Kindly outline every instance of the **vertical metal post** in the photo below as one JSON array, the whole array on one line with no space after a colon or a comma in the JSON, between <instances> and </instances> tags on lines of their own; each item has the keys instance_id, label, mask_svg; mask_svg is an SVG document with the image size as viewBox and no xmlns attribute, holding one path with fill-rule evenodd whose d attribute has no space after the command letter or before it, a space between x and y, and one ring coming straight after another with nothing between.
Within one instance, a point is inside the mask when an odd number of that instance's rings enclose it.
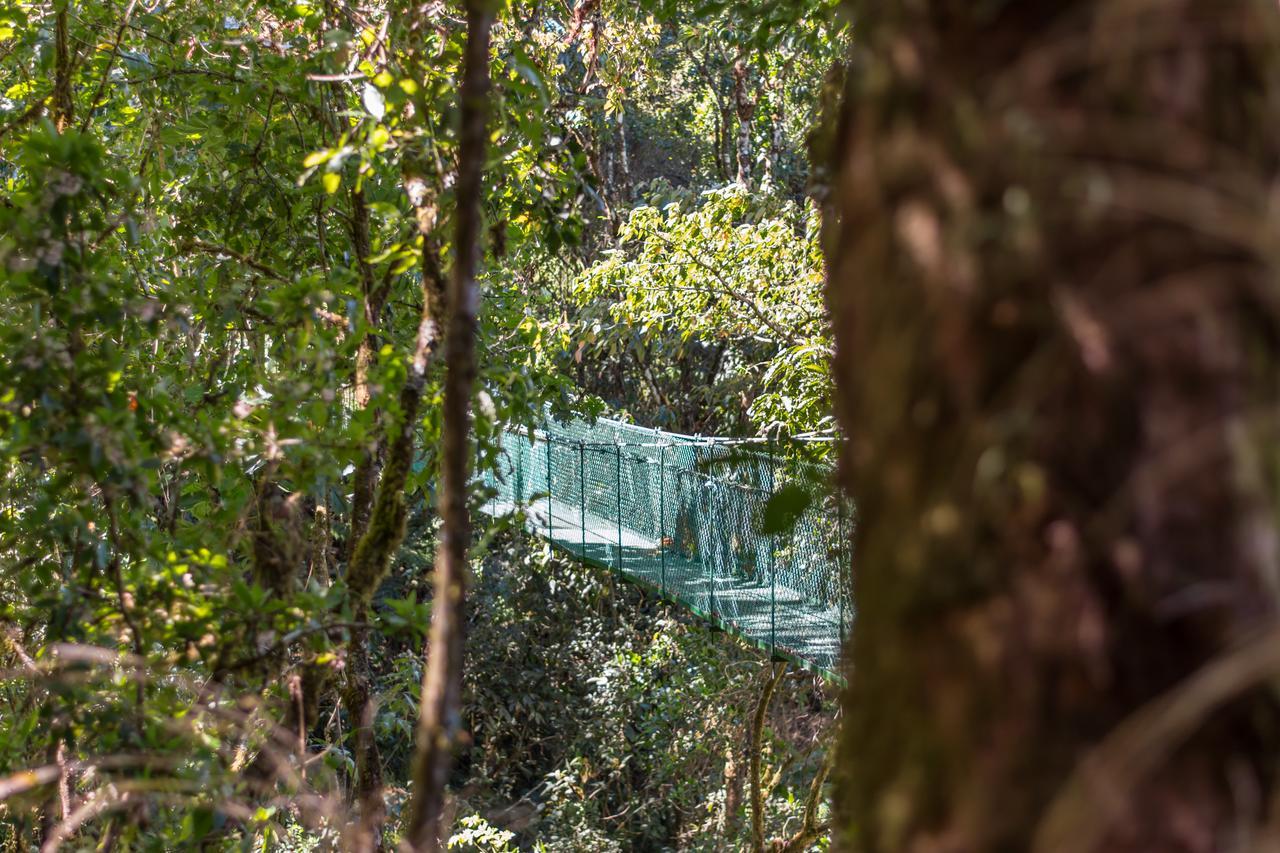
<instances>
[{"instance_id":1,"label":"vertical metal post","mask_svg":"<svg viewBox=\"0 0 1280 853\"><path fill-rule=\"evenodd\" d=\"M471 473L472 476L468 477L468 482L472 489L478 489L483 490L486 485L481 467L480 458L480 440L478 434L475 437L475 450ZM487 500L480 508L482 513L487 505Z\"/></svg>"},{"instance_id":2,"label":"vertical metal post","mask_svg":"<svg viewBox=\"0 0 1280 853\"><path fill-rule=\"evenodd\" d=\"M552 445L549 431L545 435L546 441L546 473L547 495L547 537L550 543L554 544L553 535L552 481Z\"/></svg>"},{"instance_id":3,"label":"vertical metal post","mask_svg":"<svg viewBox=\"0 0 1280 853\"><path fill-rule=\"evenodd\" d=\"M579 469L580 491L580 514L581 536L581 557L586 560L586 547L585 524L586 502L585 459L585 442L579 439Z\"/></svg>"},{"instance_id":4,"label":"vertical metal post","mask_svg":"<svg viewBox=\"0 0 1280 853\"><path fill-rule=\"evenodd\" d=\"M713 552L708 554L706 549L701 548L701 517L696 514L693 533L699 545L698 551L699 557L704 561L709 585L709 600L710 616L713 627L719 627L716 623L716 585L715 562L718 555ZM694 503L695 509L701 505L701 494L706 488L708 481L703 480L700 485L694 485L695 499ZM699 461L699 446L694 448L694 462L696 467ZM713 499L712 495L707 500ZM711 519L714 520L714 512Z\"/></svg>"},{"instance_id":5,"label":"vertical metal post","mask_svg":"<svg viewBox=\"0 0 1280 853\"><path fill-rule=\"evenodd\" d=\"M523 447L526 441L524 435L518 435L515 448L514 477L512 503L514 507L518 507L522 502L522 496L524 485L524 469L523 462L524 458Z\"/></svg>"},{"instance_id":6,"label":"vertical metal post","mask_svg":"<svg viewBox=\"0 0 1280 853\"><path fill-rule=\"evenodd\" d=\"M839 618L839 639L842 645L846 637L845 622L845 607L846 587L845 580L847 568L846 563L846 542L844 522L844 501L838 489L836 493L838 526L838 536L836 578L836 593L838 602Z\"/></svg>"},{"instance_id":7,"label":"vertical metal post","mask_svg":"<svg viewBox=\"0 0 1280 853\"><path fill-rule=\"evenodd\" d=\"M616 495L618 550L618 569L622 571L623 563L622 522L622 502L621 473L622 469L621 454L621 444L616 442L615 447L616 467Z\"/></svg>"},{"instance_id":8,"label":"vertical metal post","mask_svg":"<svg viewBox=\"0 0 1280 853\"><path fill-rule=\"evenodd\" d=\"M660 589L662 596L666 597L666 550L665 505L665 455L666 445L659 443L659 498L660 502L659 511L659 522L658 527L661 564Z\"/></svg>"},{"instance_id":9,"label":"vertical metal post","mask_svg":"<svg viewBox=\"0 0 1280 853\"><path fill-rule=\"evenodd\" d=\"M770 648L772 654L776 649L776 553L776 534L769 537L768 544L770 583ZM776 488L776 480L774 464L774 454L773 439L771 435L768 442L768 455L769 491L770 499L774 495Z\"/></svg>"}]
</instances>

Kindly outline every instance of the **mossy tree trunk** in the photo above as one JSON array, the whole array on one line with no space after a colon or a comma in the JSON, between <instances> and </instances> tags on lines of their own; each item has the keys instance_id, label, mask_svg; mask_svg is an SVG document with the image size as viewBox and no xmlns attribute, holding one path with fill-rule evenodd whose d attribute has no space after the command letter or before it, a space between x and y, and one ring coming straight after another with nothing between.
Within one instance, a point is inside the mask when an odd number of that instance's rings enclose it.
<instances>
[{"instance_id":1,"label":"mossy tree trunk","mask_svg":"<svg viewBox=\"0 0 1280 853\"><path fill-rule=\"evenodd\" d=\"M457 206L455 217L455 259L447 290L447 322L444 345L445 374L442 414L439 509L441 522L435 565L431 624L412 770L412 793L405 823L405 848L422 853L434 853L443 848L448 834L444 822L446 786L454 752L462 736L460 715L468 561L472 530L468 505L471 446L471 404L477 374L476 341L479 294L476 281L482 247L483 212L482 207L490 91L490 43L494 12L489 0L470 0L465 4L467 33L460 88Z\"/></svg>"},{"instance_id":2,"label":"mossy tree trunk","mask_svg":"<svg viewBox=\"0 0 1280 853\"><path fill-rule=\"evenodd\" d=\"M841 473L858 501L855 592L858 601L836 803L839 829L861 851L1093 850L1130 851L1249 849L1248 827L1276 820L1280 707L1256 682L1205 702L1194 726L1165 725L1170 706L1156 698L1202 689L1188 677L1272 625L1277 609L1276 463L1278 306L1275 287L1277 136L1277 6L1270 0L1059 0L868 2L853 9L857 42L831 154L833 169L827 235L839 415L849 436ZM1140 709L1166 733L1141 773L1125 771L1113 733ZM1093 807L1079 811L1076 840L1053 833L1045 819L1075 773Z\"/></svg>"}]
</instances>

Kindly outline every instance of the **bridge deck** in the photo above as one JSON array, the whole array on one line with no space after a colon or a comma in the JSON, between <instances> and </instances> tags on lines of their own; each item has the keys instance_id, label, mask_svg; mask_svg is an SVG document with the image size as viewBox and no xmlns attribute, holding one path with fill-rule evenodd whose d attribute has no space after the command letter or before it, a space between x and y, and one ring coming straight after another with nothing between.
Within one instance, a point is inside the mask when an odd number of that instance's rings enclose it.
<instances>
[{"instance_id":1,"label":"bridge deck","mask_svg":"<svg viewBox=\"0 0 1280 853\"><path fill-rule=\"evenodd\" d=\"M555 546L587 562L600 565L689 608L702 617L764 649L832 677L839 673L839 644L846 617L837 606L822 606L788 587L735 572L712 573L692 555L682 554L648 535L558 500L542 497L523 507L498 497L483 506L486 513L498 518L524 508L527 530L549 539Z\"/></svg>"}]
</instances>

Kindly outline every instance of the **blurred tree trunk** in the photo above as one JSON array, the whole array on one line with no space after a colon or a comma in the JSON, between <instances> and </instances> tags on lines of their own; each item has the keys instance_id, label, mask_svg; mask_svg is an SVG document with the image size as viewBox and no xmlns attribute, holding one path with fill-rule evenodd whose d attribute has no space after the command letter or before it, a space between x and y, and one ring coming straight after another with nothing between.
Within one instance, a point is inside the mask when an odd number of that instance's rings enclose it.
<instances>
[{"instance_id":1,"label":"blurred tree trunk","mask_svg":"<svg viewBox=\"0 0 1280 853\"><path fill-rule=\"evenodd\" d=\"M837 818L850 846L865 851L1089 850L1132 851L1256 849L1280 805L1275 759L1280 741L1280 711L1251 641L1275 621L1277 606L1276 432L1278 315L1274 205L1278 154L1277 9L1274 0L1152 0L983 3L923 0L912 3L856 3L857 48L830 154L834 174L826 230L839 414L849 436L841 473L858 500L855 590L858 606L838 775ZM1235 679L1189 678L1210 663Z\"/></svg>"}]
</instances>

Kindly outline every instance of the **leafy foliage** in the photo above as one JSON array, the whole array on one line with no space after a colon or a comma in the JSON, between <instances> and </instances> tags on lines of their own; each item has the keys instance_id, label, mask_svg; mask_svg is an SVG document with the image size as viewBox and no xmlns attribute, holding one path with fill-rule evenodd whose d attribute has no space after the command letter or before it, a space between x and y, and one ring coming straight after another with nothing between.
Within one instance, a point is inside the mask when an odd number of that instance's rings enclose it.
<instances>
[{"instance_id":1,"label":"leafy foliage","mask_svg":"<svg viewBox=\"0 0 1280 853\"><path fill-rule=\"evenodd\" d=\"M367 667L382 701L371 727L388 778L392 836L413 744L433 537L441 376L428 374L407 485L409 535L372 591L347 572L362 518L361 473L376 483L396 424L422 311L424 277L451 271L462 22L451 8L396 2L340 4L278 0L177 0L165 4L0 0L0 561L0 661L4 666L0 779L34 767L37 776L0 802L5 842L37 843L62 830L148 848L353 846L363 746L342 690ZM609 402L663 422L705 407L708 427L821 429L826 387L809 373L827 357L818 294L812 213L786 197L802 188L810 97L837 45L830 29L793 9L774 40L749 29L735 10L708 7L692 17L659 4L597 8L572 40L574 9L511 2L500 6L491 57L490 154L482 200L486 223L474 436L477 465L493 464L502 427L533 422L548 405L591 413ZM599 579L530 559L529 548L508 543L484 578L509 576L511 598L494 593L476 606L473 766L493 767L494 797L545 781L548 838L671 839L694 824L605 820L604 800L580 798L579 766L630 765L624 747L652 752L652 763L626 783L656 803L663 785L678 785L680 809L697 809L712 784L676 759L729 682L707 675L722 648L682 624L650 621L647 636L594 624L555 678L566 688L609 671L609 684L559 717L550 695L517 707L498 701L503 684L536 684L581 616L567 591L583 584L608 608L641 606L604 597ZM758 112L751 132L777 162L765 191L646 189L653 203L626 213L655 176L702 187L720 179L731 62L743 49L753 50L780 108ZM750 299L618 299L648 274L663 239L688 244L687 256L661 282L707 289L727 275ZM554 621L529 673L501 658L514 617ZM666 401L618 396L596 380L612 358L622 388L645 376L623 358L644 351ZM530 721L565 736L524 764L516 727ZM477 820L462 823L458 844L500 849L503 833ZM702 393L695 378L722 342L721 389ZM588 773L620 809L625 772ZM554 573L559 606L540 613L529 595ZM602 753L581 736L635 729ZM645 698L648 677L672 681L660 698ZM486 554L501 525L484 532L478 551Z\"/></svg>"},{"instance_id":2,"label":"leafy foliage","mask_svg":"<svg viewBox=\"0 0 1280 853\"><path fill-rule=\"evenodd\" d=\"M612 359L634 364L645 381L601 388L603 395L660 423L670 423L691 433L733 430L807 432L830 428L830 392L826 363L830 353L829 332L821 299L822 262L817 243L817 213L811 208L732 185L695 196L658 186L651 190L653 204L635 208L619 232L619 246L577 277L572 293L577 310L572 334L579 342L574 361L596 363Z\"/></svg>"},{"instance_id":3,"label":"leafy foliage","mask_svg":"<svg viewBox=\"0 0 1280 853\"><path fill-rule=\"evenodd\" d=\"M480 577L480 595L470 627L468 713L475 742L467 769L467 804L555 851L654 849L733 849L748 842L731 828L746 826L743 814L725 821L726 756L745 747L745 730L761 666L755 653L718 635L599 571L578 568L563 559L510 539L492 550ZM800 673L787 681L769 719L765 775L779 777L766 806L772 831L779 835L795 822L830 722L829 696L815 677Z\"/></svg>"}]
</instances>

